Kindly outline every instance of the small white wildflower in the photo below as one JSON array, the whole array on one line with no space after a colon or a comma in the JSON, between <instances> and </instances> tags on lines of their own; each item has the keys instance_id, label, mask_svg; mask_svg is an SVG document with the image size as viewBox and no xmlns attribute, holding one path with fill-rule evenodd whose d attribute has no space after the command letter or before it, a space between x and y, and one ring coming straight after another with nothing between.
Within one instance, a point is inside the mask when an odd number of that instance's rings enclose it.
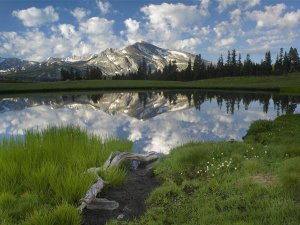
<instances>
[{"instance_id":1,"label":"small white wildflower","mask_svg":"<svg viewBox=\"0 0 300 225\"><path fill-rule=\"evenodd\" d=\"M201 173L199 172L201 171L197 171L197 174Z\"/></svg>"},{"instance_id":2,"label":"small white wildflower","mask_svg":"<svg viewBox=\"0 0 300 225\"><path fill-rule=\"evenodd\" d=\"M255 148L251 147L251 151L252 150Z\"/></svg>"},{"instance_id":3,"label":"small white wildflower","mask_svg":"<svg viewBox=\"0 0 300 225\"><path fill-rule=\"evenodd\" d=\"M237 170L237 167L235 167L235 170Z\"/></svg>"},{"instance_id":4,"label":"small white wildflower","mask_svg":"<svg viewBox=\"0 0 300 225\"><path fill-rule=\"evenodd\" d=\"M223 153L220 154L223 155Z\"/></svg>"},{"instance_id":5,"label":"small white wildflower","mask_svg":"<svg viewBox=\"0 0 300 225\"><path fill-rule=\"evenodd\" d=\"M267 154L267 151L265 151L265 154Z\"/></svg>"}]
</instances>

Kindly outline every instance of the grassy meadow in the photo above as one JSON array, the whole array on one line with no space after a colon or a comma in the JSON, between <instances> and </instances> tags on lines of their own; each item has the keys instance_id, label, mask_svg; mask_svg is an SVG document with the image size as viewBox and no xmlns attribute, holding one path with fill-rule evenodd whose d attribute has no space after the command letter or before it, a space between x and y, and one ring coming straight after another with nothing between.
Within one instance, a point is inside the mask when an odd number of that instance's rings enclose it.
<instances>
[{"instance_id":1,"label":"grassy meadow","mask_svg":"<svg viewBox=\"0 0 300 225\"><path fill-rule=\"evenodd\" d=\"M284 224L295 225L300 223L300 114L282 116L273 121L259 121L252 123L244 142L218 142L190 143L172 150L170 155L163 157L156 166L155 173L164 180L163 185L154 190L147 200L147 210L144 216L131 222L122 222L110 221L110 225L122 224L131 225L150 225L181 224L187 225L210 224L269 225Z\"/></svg>"},{"instance_id":2,"label":"grassy meadow","mask_svg":"<svg viewBox=\"0 0 300 225\"><path fill-rule=\"evenodd\" d=\"M118 90L129 89L133 90L144 89L212 89L235 90L268 91L277 91L281 93L296 94L300 94L300 72L282 76L268 76L230 77L210 79L189 82L167 81L137 80L92 80L70 81L45 82L25 83L0 83L0 94L13 93L47 92L70 91L82 91L105 90Z\"/></svg>"},{"instance_id":3,"label":"grassy meadow","mask_svg":"<svg viewBox=\"0 0 300 225\"><path fill-rule=\"evenodd\" d=\"M76 208L79 206L79 201L96 179L96 175L84 173L88 168L101 166L108 157L111 152L118 150L131 151L132 143L128 141L116 140L111 140L103 141L98 137L76 127L51 127L45 130L39 132L27 131L23 138L0 140L0 225L10 225L14 224L31 225L81 225L81 217ZM108 185L117 185L124 181L126 174L122 168L108 171L101 176L110 183Z\"/></svg>"},{"instance_id":4,"label":"grassy meadow","mask_svg":"<svg viewBox=\"0 0 300 225\"><path fill-rule=\"evenodd\" d=\"M163 184L152 192L146 201L147 210L144 216L133 221L124 222L116 221L111 221L107 224L146 225L184 224L188 225L205 224L251 224L294 225L299 224L300 216L300 114L280 116L274 121L257 121L252 124L243 142L214 142L190 143L171 150L170 155L162 157L155 167L155 174L162 179ZM76 209L80 199L95 181L95 175L83 173L89 168L102 165L112 151L120 150L131 151L132 142L119 140L111 140L103 141L98 137L76 127L51 127L45 130L37 132L29 131L21 138L0 140L0 225L79 225L83 222L81 216ZM112 185L118 185L126 180L126 171L121 168L115 168L100 175Z\"/></svg>"}]
</instances>

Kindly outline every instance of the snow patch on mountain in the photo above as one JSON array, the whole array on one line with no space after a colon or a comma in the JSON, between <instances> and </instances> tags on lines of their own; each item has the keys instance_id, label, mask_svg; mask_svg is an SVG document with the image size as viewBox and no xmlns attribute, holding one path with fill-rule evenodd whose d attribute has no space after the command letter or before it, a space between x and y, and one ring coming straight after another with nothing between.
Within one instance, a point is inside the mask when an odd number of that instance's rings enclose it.
<instances>
[{"instance_id":1,"label":"snow patch on mountain","mask_svg":"<svg viewBox=\"0 0 300 225\"><path fill-rule=\"evenodd\" d=\"M184 53L176 51L171 51L173 50L169 51L171 54L179 55L185 57L183 58L189 59L189 57Z\"/></svg>"}]
</instances>

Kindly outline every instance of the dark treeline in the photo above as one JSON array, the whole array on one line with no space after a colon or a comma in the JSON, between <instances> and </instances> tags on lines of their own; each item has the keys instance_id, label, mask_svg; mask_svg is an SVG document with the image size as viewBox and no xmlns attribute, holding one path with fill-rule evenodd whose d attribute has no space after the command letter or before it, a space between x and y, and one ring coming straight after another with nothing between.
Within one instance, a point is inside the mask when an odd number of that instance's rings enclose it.
<instances>
[{"instance_id":1,"label":"dark treeline","mask_svg":"<svg viewBox=\"0 0 300 225\"><path fill-rule=\"evenodd\" d=\"M147 66L146 60L144 58L140 64L137 72L131 72L128 74L116 75L111 79L120 80L158 80L181 81L188 81L212 78L234 76L251 76L274 75L283 75L292 72L296 72L300 71L300 60L298 52L296 48L291 47L289 52L284 52L282 47L273 65L270 51L265 52L265 57L259 64L252 61L249 54L246 55L246 59L242 62L241 53L237 54L236 50L228 51L226 61L221 53L216 65L203 60L201 54L197 55L196 56L193 63L189 60L187 68L179 72L175 61L170 61L169 64L164 67L162 71L158 70L152 71L150 66Z\"/></svg>"},{"instance_id":2,"label":"dark treeline","mask_svg":"<svg viewBox=\"0 0 300 225\"><path fill-rule=\"evenodd\" d=\"M250 104L254 102L258 102L262 106L263 112L268 113L270 102L273 100L274 108L279 116L282 113L294 113L295 110L300 99L298 96L287 96L273 95L269 93L262 93L226 92L222 92L220 91L216 92L193 90L185 90L175 91L169 90L171 91L155 92L139 92L138 94L139 102L145 107L148 103L151 105L153 100L159 95L163 95L165 99L169 101L170 104L176 105L179 98L182 102L182 96L186 97L187 100L190 106L193 105L197 110L201 111L201 105L207 101L211 102L215 99L217 103L220 110L225 106L227 113L234 114L235 111L239 111L244 105L244 110L248 110Z\"/></svg>"},{"instance_id":3,"label":"dark treeline","mask_svg":"<svg viewBox=\"0 0 300 225\"><path fill-rule=\"evenodd\" d=\"M107 78L104 76L103 75L101 69L97 67L87 67L84 74L81 70L70 67L69 69L63 68L62 67L60 72L61 76L61 80L99 80Z\"/></svg>"}]
</instances>

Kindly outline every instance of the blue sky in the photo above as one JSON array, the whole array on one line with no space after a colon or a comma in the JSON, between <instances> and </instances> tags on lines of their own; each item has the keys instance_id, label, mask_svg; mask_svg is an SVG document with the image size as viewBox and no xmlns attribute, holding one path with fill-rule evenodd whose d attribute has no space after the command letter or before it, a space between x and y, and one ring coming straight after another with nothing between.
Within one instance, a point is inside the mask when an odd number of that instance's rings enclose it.
<instances>
[{"instance_id":1,"label":"blue sky","mask_svg":"<svg viewBox=\"0 0 300 225\"><path fill-rule=\"evenodd\" d=\"M281 46L287 50L292 46L300 48L299 36L300 32L300 0L294 0L52 0L0 0L0 57L16 57L24 59L39 61L46 60L49 56L60 57L98 53L110 47L115 48L121 48L127 45L143 40L164 48L188 51L194 53L201 53L204 59L216 61L221 53L226 54L228 50L234 48L241 53L244 59L248 52L255 61L259 61L263 58L265 51L270 50L274 59Z\"/></svg>"}]
</instances>

